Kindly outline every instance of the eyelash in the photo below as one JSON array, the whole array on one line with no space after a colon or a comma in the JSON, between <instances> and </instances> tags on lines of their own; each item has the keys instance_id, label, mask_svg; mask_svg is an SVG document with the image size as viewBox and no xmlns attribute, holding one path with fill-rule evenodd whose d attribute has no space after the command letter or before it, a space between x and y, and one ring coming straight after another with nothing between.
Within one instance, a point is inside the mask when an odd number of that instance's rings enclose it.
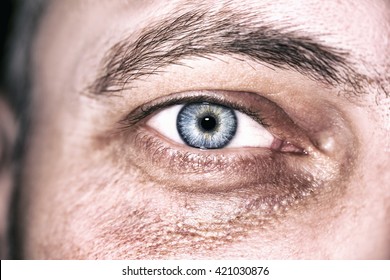
<instances>
[{"instance_id":1,"label":"eyelash","mask_svg":"<svg viewBox=\"0 0 390 280\"><path fill-rule=\"evenodd\" d=\"M309 172L313 167L309 165L304 168L295 168L294 165L303 166L307 163L305 157L295 154L273 152L267 149L250 148L227 152L222 150L201 150L188 148L170 144L146 127L142 125L135 125L132 133L127 134L126 141L133 149L121 155L140 171L147 174L148 181L154 182L161 186L176 191L195 194L215 194L229 192L245 198L251 206L255 210L266 202L274 205L283 201L291 201L284 206L286 207L312 192L314 188L322 183L313 178Z\"/></svg>"},{"instance_id":2,"label":"eyelash","mask_svg":"<svg viewBox=\"0 0 390 280\"><path fill-rule=\"evenodd\" d=\"M144 174L139 180L145 180L154 187L194 196L211 196L224 197L229 200L227 195L235 198L247 212L256 213L259 217L276 213L272 208L276 205L280 206L278 213L282 212L305 197L312 194L323 185L324 179L319 176L312 176L319 171L318 165L313 164L313 159L302 147L309 148L311 144L304 130L297 126L284 110L277 104L257 93L209 90L177 93L153 100L136 108L120 120L119 132L122 137L114 137L122 142L115 151L115 161L128 172L135 169L137 174ZM255 147L214 150L206 150L196 149L170 141L146 125L150 117L169 106L197 102L207 102L223 105L246 114L265 127L277 138L283 140L291 140L292 144L303 149L297 152L276 151L272 149ZM268 205L268 210L263 210L264 205ZM132 165L132 170L126 167Z\"/></svg>"},{"instance_id":3,"label":"eyelash","mask_svg":"<svg viewBox=\"0 0 390 280\"><path fill-rule=\"evenodd\" d=\"M262 115L258 112L252 111L233 101L228 100L221 98L217 98L212 96L202 95L196 96L189 96L169 97L169 99L159 102L155 104L147 104L138 109L140 111L134 114L130 114L120 121L120 123L125 125L125 127L134 125L139 122L151 115L165 108L170 106L183 104L190 103L203 102L207 102L228 107L232 109L237 110L247 115L253 119L266 128L271 126Z\"/></svg>"},{"instance_id":4,"label":"eyelash","mask_svg":"<svg viewBox=\"0 0 390 280\"><path fill-rule=\"evenodd\" d=\"M308 143L308 140L304 133L291 119L280 106L257 93L213 90L201 90L199 91L193 91L177 93L151 101L135 109L119 121L119 131L128 131L132 128L141 126L146 122L156 113L168 107L181 104L198 103L206 102L221 105L238 111L246 115L251 118L266 129L275 139L271 149L276 152L294 153L298 155L309 155L305 147Z\"/></svg>"}]
</instances>

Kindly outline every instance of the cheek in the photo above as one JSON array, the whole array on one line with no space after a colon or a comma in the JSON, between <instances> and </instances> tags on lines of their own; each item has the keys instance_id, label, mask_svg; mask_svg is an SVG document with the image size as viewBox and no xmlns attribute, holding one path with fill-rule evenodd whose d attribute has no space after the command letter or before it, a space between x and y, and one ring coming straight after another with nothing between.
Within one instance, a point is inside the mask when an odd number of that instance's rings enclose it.
<instances>
[{"instance_id":1,"label":"cheek","mask_svg":"<svg viewBox=\"0 0 390 280\"><path fill-rule=\"evenodd\" d=\"M126 225L132 225L139 215L139 197L143 197L141 189L137 195L130 193L132 189L137 189L137 183L106 167L92 166L83 167L81 163L77 161L77 167L73 172L69 169L63 173L58 173L54 176L42 176L24 186L31 189L25 193L23 204L28 206L25 212L29 213L29 217L22 217L25 226L24 230L27 243L27 258L70 259L113 258L118 250L113 244L121 242L113 239L108 236L109 229L128 228L129 230L123 243L131 244L137 230Z\"/></svg>"},{"instance_id":2,"label":"cheek","mask_svg":"<svg viewBox=\"0 0 390 280\"><path fill-rule=\"evenodd\" d=\"M66 168L67 172L52 174L55 169L53 165L50 174L40 176L26 184L22 204L28 206L20 213L30 213L26 216L21 214L25 244L24 259L121 259L156 258L170 254L176 245L185 243L180 229L186 232L193 226L183 223L178 204L172 203L174 199L159 191L158 186L151 186L144 180L138 180L140 176L134 173L125 174L103 164L95 163L83 163L79 162L68 162L67 166L78 165L74 170Z\"/></svg>"},{"instance_id":3,"label":"cheek","mask_svg":"<svg viewBox=\"0 0 390 280\"><path fill-rule=\"evenodd\" d=\"M203 198L206 204L215 205L213 211L203 212L198 209L206 209L196 200L178 198L160 190L159 186L151 185L147 178L132 169L120 170L90 151L80 154L73 149L66 158L55 157L58 153L42 155L43 149L32 149L27 176L25 181L22 204L25 208L20 217L24 222L24 236L26 240L25 258L86 259L152 258L183 257L202 257L235 258L239 256L248 258L251 254L257 258L358 258L375 258L387 256L384 248L388 248L389 224L389 200L383 192L372 192L380 187L371 175L362 176L358 174L348 184L336 187L349 190L344 200L329 204L329 208L321 208L315 204L302 209L317 209L309 214L303 211L300 215L287 219L281 224L255 225L257 231L243 223L226 223L223 214L231 211L222 202L212 198ZM381 169L373 166L373 171L380 178ZM221 221L231 227L219 226L216 217ZM204 216L211 213L214 215L213 219ZM365 161L365 166L371 166Z\"/></svg>"}]
</instances>

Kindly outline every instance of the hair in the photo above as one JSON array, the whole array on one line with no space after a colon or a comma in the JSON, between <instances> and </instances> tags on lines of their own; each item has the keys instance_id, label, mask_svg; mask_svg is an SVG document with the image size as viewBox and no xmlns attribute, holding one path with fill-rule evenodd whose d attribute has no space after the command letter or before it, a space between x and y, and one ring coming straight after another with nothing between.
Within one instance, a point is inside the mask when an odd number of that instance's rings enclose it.
<instances>
[{"instance_id":1,"label":"hair","mask_svg":"<svg viewBox=\"0 0 390 280\"><path fill-rule=\"evenodd\" d=\"M13 147L4 147L10 150L12 163L14 167L14 186L11 204L11 210L9 212L8 251L8 258L19 258L19 250L17 226L16 216L21 177L22 164L26 137L28 133L30 111L29 107L32 89L32 83L31 56L33 43L38 31L40 20L48 0L19 0L14 3L15 12L11 22L11 31L5 46L5 54L3 59L1 85L4 90L2 94L14 113L18 126L18 131L17 140Z\"/></svg>"},{"instance_id":2,"label":"hair","mask_svg":"<svg viewBox=\"0 0 390 280\"><path fill-rule=\"evenodd\" d=\"M4 74L2 78L2 84L5 90L5 97L19 118L24 113L28 103L31 86L30 76L31 72L31 49L40 21L44 5L47 0L36 0L32 1L26 0L18 0L15 5L15 14L11 24L12 27L10 35L6 43L6 46L3 69Z\"/></svg>"}]
</instances>

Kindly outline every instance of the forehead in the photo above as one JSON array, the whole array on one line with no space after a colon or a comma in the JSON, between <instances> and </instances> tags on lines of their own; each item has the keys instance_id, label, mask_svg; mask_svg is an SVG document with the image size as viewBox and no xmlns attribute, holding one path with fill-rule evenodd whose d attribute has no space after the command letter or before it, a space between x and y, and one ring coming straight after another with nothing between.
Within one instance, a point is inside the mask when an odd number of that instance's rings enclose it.
<instances>
[{"instance_id":1,"label":"forehead","mask_svg":"<svg viewBox=\"0 0 390 280\"><path fill-rule=\"evenodd\" d=\"M68 1L54 0L49 1L47 19L62 23L60 27L57 23L54 28L59 29L66 28L67 24L71 29L84 24L107 25L111 22L122 23L126 25L129 30L139 27L145 22L161 17L178 15L181 11L200 8L204 8L213 11L224 9L251 14L267 22L278 22L281 26L286 25L299 30L301 29L324 36L324 40L337 44L346 44L351 48L363 45L367 48L374 47L383 53L388 45L388 38L383 37L385 32L389 36L390 12L390 1L384 0L377 0L373 1L363 0L354 1L350 0L341 1L337 0L324 1L320 0L297 0L287 1L279 0L275 1L265 0L260 1L250 0L239 1L225 0L221 1L209 0L194 1L190 0L175 0L171 1L163 0L149 0L145 1L135 0L117 0L111 1L103 0L98 2L89 0L72 0ZM369 42L375 42L375 47Z\"/></svg>"}]
</instances>

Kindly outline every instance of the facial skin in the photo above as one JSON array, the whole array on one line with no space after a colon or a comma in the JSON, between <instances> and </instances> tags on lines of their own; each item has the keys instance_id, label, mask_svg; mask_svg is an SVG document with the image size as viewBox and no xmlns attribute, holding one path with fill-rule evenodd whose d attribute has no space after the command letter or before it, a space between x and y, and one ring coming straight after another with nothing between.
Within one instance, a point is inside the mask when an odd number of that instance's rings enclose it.
<instances>
[{"instance_id":1,"label":"facial skin","mask_svg":"<svg viewBox=\"0 0 390 280\"><path fill-rule=\"evenodd\" d=\"M98 1L50 1L32 49L33 67L33 86L31 112L31 129L27 143L17 221L20 257L30 259L153 259L160 258L221 259L382 259L390 257L389 97L389 69L390 7L388 1L332 1L307 0L287 1L179 1ZM226 147L222 149L202 150L179 143L168 133L169 120L159 121L160 127L152 126L173 99L186 103L194 100L236 106L240 113L255 112L251 119L264 120L265 127L274 138L272 145ZM232 21L221 25L221 33L214 32L207 39L188 37L192 26L203 20L198 30L206 29L213 21L224 20L223 16L242 20L245 28L278 30L279 39L292 35L299 42L306 38L321 45L321 50L336 54L316 72L304 63L300 66L267 61L244 54L227 51L223 39L215 37L231 28ZM172 29L176 20L187 13L196 13L199 18L189 24L187 19L163 47L157 44L147 51L135 47L149 44L169 28L154 33L149 30L164 23ZM178 39L190 38L201 45L217 42L199 56L199 46ZM165 60L168 48L184 45L173 58ZM320 52L305 53L309 48L298 48L297 56L304 53L302 58L311 59ZM334 75L327 80L320 73L332 66ZM146 116L142 112L155 105L160 107ZM135 65L135 50L140 52L141 63ZM154 35L151 40L139 38L147 34ZM232 37L244 34L232 32ZM191 46L195 49L183 55Z\"/></svg>"}]
</instances>

